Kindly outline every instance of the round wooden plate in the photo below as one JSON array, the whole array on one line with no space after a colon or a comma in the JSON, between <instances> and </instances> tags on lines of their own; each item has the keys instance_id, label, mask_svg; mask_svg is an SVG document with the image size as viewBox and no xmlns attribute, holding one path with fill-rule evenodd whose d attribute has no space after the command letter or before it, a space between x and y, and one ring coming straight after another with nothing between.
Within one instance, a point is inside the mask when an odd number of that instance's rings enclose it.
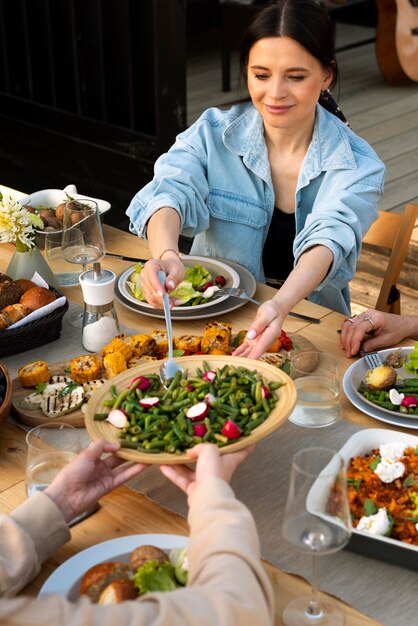
<instances>
[{"instance_id":1,"label":"round wooden plate","mask_svg":"<svg viewBox=\"0 0 418 626\"><path fill-rule=\"evenodd\" d=\"M67 423L75 427L85 427L84 414L81 410L77 410L59 417L53 418L49 418L42 413L41 409L28 409L22 405L23 399L35 390L33 387L27 388L22 387L18 378L13 380L13 389L12 412L13 416L23 423L33 427L46 423L54 422ZM69 360L53 364L48 366L51 375L64 375L71 376L65 371L69 366Z\"/></svg>"},{"instance_id":2,"label":"round wooden plate","mask_svg":"<svg viewBox=\"0 0 418 626\"><path fill-rule=\"evenodd\" d=\"M264 362L239 357L211 355L182 357L175 360L193 375L197 368L202 368L204 361L208 362L213 369L221 368L226 364L237 366L242 366L250 370L257 370L267 382L276 381L286 383L277 390L278 399L277 404L267 419L248 436L219 449L221 454L229 453L243 449L264 438L281 426L286 420L293 409L296 401L296 391L292 380L280 369ZM88 432L92 439L102 438L108 441L119 442L119 430L107 421L94 421L94 414L108 412L108 408L104 407L103 401L110 398L110 386L114 384L119 392L126 389L132 379L139 375L146 375L152 373L158 373L161 366L161 361L150 361L128 370L108 381L98 390L94 394L88 403L85 418L85 424ZM178 455L163 452L155 454L150 454L122 447L117 453L120 457L132 461L154 464L179 464L194 461L185 453Z\"/></svg>"}]
</instances>

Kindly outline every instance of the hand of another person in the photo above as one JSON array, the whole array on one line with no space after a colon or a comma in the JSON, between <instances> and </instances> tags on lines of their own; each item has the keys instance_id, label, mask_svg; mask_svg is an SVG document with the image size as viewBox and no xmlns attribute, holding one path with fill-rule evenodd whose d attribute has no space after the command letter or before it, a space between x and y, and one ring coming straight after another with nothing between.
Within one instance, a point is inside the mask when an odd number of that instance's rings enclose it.
<instances>
[{"instance_id":1,"label":"hand of another person","mask_svg":"<svg viewBox=\"0 0 418 626\"><path fill-rule=\"evenodd\" d=\"M127 465L125 460L113 454L101 459L102 453L114 453L120 448L120 444L97 440L80 453L75 459L61 470L50 485L45 489L45 493L51 498L61 511L67 522L90 508L104 495L138 474L149 465L139 463Z\"/></svg>"},{"instance_id":2,"label":"hand of another person","mask_svg":"<svg viewBox=\"0 0 418 626\"><path fill-rule=\"evenodd\" d=\"M251 326L243 343L233 352L233 356L237 356L258 359L267 349L280 335L285 316L279 310L274 300L268 300L259 307L255 320Z\"/></svg>"},{"instance_id":3,"label":"hand of another person","mask_svg":"<svg viewBox=\"0 0 418 626\"><path fill-rule=\"evenodd\" d=\"M229 483L235 470L242 461L248 456L255 446L248 447L244 450L232 453L221 455L218 448L215 444L201 443L188 450L188 456L198 459L194 470L185 465L164 465L160 466L161 473L188 495L189 499L195 490L202 488L205 482L208 478L217 477Z\"/></svg>"},{"instance_id":4,"label":"hand of another person","mask_svg":"<svg viewBox=\"0 0 418 626\"><path fill-rule=\"evenodd\" d=\"M162 260L152 259L145 264L141 273L142 285L142 290L147 302L154 307L159 309L163 309L162 299L164 292L157 274L158 270L163 270L166 275L166 291L171 292L184 279L185 273L185 269L183 264L180 259L173 254L173 256ZM173 306L182 302L174 299L170 299L171 305Z\"/></svg>"},{"instance_id":5,"label":"hand of another person","mask_svg":"<svg viewBox=\"0 0 418 626\"><path fill-rule=\"evenodd\" d=\"M348 357L354 356L361 350L367 352L386 347L392 346L403 340L409 333L410 328L407 317L394 314L386 313L372 309L368 309L362 314L348 318L344 322L341 329L341 346Z\"/></svg>"}]
</instances>

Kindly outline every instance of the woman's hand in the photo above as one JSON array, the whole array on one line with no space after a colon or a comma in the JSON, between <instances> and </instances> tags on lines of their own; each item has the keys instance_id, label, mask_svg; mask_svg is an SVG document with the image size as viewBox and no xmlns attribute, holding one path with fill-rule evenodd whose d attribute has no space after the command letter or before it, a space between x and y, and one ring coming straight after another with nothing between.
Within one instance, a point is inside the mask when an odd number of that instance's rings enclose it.
<instances>
[{"instance_id":1,"label":"woman's hand","mask_svg":"<svg viewBox=\"0 0 418 626\"><path fill-rule=\"evenodd\" d=\"M258 359L276 339L280 336L285 315L281 310L278 304L275 300L268 300L262 304L259 308L254 322L251 326L243 343L233 352L233 356L240 356L249 358Z\"/></svg>"},{"instance_id":2,"label":"woman's hand","mask_svg":"<svg viewBox=\"0 0 418 626\"><path fill-rule=\"evenodd\" d=\"M61 511L67 522L90 508L104 495L132 478L148 467L145 463L127 464L125 460L111 454L105 458L101 459L102 453L114 453L120 448L119 444L98 440L90 445L83 451L70 463L61 470L50 485L45 489L45 493L51 498Z\"/></svg>"},{"instance_id":3,"label":"woman's hand","mask_svg":"<svg viewBox=\"0 0 418 626\"><path fill-rule=\"evenodd\" d=\"M248 456L255 446L250 447L238 452L221 455L218 448L215 444L209 444L205 443L196 445L187 452L189 456L197 459L196 468L194 470L185 465L162 465L160 468L161 472L172 482L190 497L196 489L204 488L205 480L212 477L217 477L229 483L235 470L242 461Z\"/></svg>"},{"instance_id":4,"label":"woman's hand","mask_svg":"<svg viewBox=\"0 0 418 626\"><path fill-rule=\"evenodd\" d=\"M158 270L163 270L167 276L165 285L167 292L171 292L184 279L185 273L185 268L180 258L173 252L166 252L163 260L152 259L145 264L141 273L142 289L147 302L154 307L159 309L163 309L162 299L164 292L157 274ZM171 298L171 307L182 302Z\"/></svg>"},{"instance_id":5,"label":"woman's hand","mask_svg":"<svg viewBox=\"0 0 418 626\"><path fill-rule=\"evenodd\" d=\"M362 314L348 318L344 322L341 329L341 346L348 357L354 356L361 350L368 352L378 349L395 345L406 337L415 335L418 327L418 316L404 316L386 313L372 309L369 309Z\"/></svg>"}]
</instances>

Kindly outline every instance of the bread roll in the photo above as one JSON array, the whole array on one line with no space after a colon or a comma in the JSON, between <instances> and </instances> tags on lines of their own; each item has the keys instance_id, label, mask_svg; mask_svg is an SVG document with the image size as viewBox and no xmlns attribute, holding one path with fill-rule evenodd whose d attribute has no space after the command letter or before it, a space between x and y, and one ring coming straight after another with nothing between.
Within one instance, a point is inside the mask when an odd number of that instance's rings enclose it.
<instances>
[{"instance_id":1,"label":"bread roll","mask_svg":"<svg viewBox=\"0 0 418 626\"><path fill-rule=\"evenodd\" d=\"M18 302L23 293L22 289L19 285L14 282L0 282L0 310L4 308L9 305L14 304Z\"/></svg>"},{"instance_id":2,"label":"bread roll","mask_svg":"<svg viewBox=\"0 0 418 626\"><path fill-rule=\"evenodd\" d=\"M25 305L31 312L42 307L56 300L55 294L50 290L46 288L42 287L34 287L29 289L22 295L20 299L20 303Z\"/></svg>"},{"instance_id":3,"label":"bread roll","mask_svg":"<svg viewBox=\"0 0 418 626\"><path fill-rule=\"evenodd\" d=\"M103 605L120 603L120 602L131 599L136 599L139 594L138 590L134 585L133 580L129 579L118 579L106 586L100 595L98 603Z\"/></svg>"},{"instance_id":4,"label":"bread roll","mask_svg":"<svg viewBox=\"0 0 418 626\"><path fill-rule=\"evenodd\" d=\"M6 329L9 325L8 321L0 314L0 331Z\"/></svg>"},{"instance_id":5,"label":"bread roll","mask_svg":"<svg viewBox=\"0 0 418 626\"><path fill-rule=\"evenodd\" d=\"M19 285L22 289L24 294L27 290L33 287L37 287L36 283L32 281L27 279L22 278L14 281L14 283Z\"/></svg>"},{"instance_id":6,"label":"bread roll","mask_svg":"<svg viewBox=\"0 0 418 626\"><path fill-rule=\"evenodd\" d=\"M7 275L3 273L0 272L0 283L9 282L13 282L13 279Z\"/></svg>"},{"instance_id":7,"label":"bread roll","mask_svg":"<svg viewBox=\"0 0 418 626\"><path fill-rule=\"evenodd\" d=\"M19 303L15 303L17 304L10 305L1 310L1 314L4 319L8 322L8 325L11 325L27 316L31 311L24 305Z\"/></svg>"},{"instance_id":8,"label":"bread roll","mask_svg":"<svg viewBox=\"0 0 418 626\"><path fill-rule=\"evenodd\" d=\"M147 561L152 560L157 560L159 564L163 564L169 561L169 558L166 552L159 548L151 545L145 545L139 547L132 551L130 558L130 562L131 566L134 571L143 566Z\"/></svg>"},{"instance_id":9,"label":"bread roll","mask_svg":"<svg viewBox=\"0 0 418 626\"><path fill-rule=\"evenodd\" d=\"M87 571L83 576L80 583L80 595L87 595L93 602L97 603L103 590L112 582L116 580L129 578L132 572L128 564L123 562L106 562L94 566Z\"/></svg>"}]
</instances>

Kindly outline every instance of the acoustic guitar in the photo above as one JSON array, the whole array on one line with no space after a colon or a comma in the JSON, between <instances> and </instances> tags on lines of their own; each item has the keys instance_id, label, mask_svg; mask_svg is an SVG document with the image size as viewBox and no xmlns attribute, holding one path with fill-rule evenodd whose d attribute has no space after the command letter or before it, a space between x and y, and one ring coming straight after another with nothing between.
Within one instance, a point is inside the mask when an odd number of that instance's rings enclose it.
<instances>
[{"instance_id":1,"label":"acoustic guitar","mask_svg":"<svg viewBox=\"0 0 418 626\"><path fill-rule=\"evenodd\" d=\"M409 84L413 81L418 81L418 0L376 0L378 11L378 16L376 30L376 55L380 70L384 78L390 83L396 85Z\"/></svg>"}]
</instances>

